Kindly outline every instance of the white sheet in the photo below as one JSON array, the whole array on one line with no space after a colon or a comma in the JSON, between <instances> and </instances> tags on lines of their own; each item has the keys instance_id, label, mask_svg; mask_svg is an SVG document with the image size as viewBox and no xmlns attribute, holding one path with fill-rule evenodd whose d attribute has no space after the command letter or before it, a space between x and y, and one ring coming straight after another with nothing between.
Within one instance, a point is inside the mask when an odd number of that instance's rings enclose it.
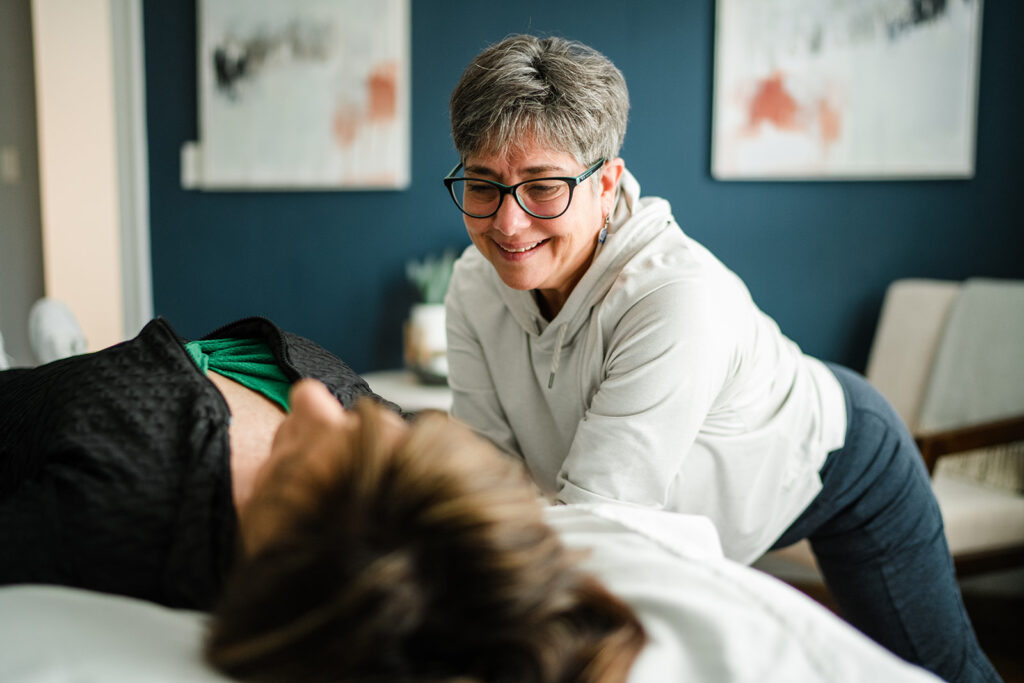
<instances>
[{"instance_id":1,"label":"white sheet","mask_svg":"<svg viewBox=\"0 0 1024 683\"><path fill-rule=\"evenodd\" d=\"M808 598L771 577L723 558L715 531L706 518L615 506L557 506L548 510L548 519L568 546L590 551L583 565L636 610L651 639L631 672L630 683L661 683L681 681L720 683L833 683L875 681L890 683L933 683L939 679L898 659ZM206 617L203 613L171 609L133 599L53 586L11 586L0 588L0 683L224 683L228 681L203 663L201 649Z\"/></svg>"},{"instance_id":2,"label":"white sheet","mask_svg":"<svg viewBox=\"0 0 1024 683\"><path fill-rule=\"evenodd\" d=\"M557 506L548 510L548 519L568 546L591 551L583 565L637 612L651 640L632 670L629 683L661 683L679 681L707 681L717 683L833 683L874 681L890 683L934 682L940 679L897 658L811 599L772 577L724 558L715 559L717 539L709 539L699 517L621 507Z\"/></svg>"},{"instance_id":3,"label":"white sheet","mask_svg":"<svg viewBox=\"0 0 1024 683\"><path fill-rule=\"evenodd\" d=\"M205 616L201 613L170 609L134 599L54 586L19 585L0 588L0 682L6 683L223 683L229 680L205 665L200 655Z\"/></svg>"}]
</instances>

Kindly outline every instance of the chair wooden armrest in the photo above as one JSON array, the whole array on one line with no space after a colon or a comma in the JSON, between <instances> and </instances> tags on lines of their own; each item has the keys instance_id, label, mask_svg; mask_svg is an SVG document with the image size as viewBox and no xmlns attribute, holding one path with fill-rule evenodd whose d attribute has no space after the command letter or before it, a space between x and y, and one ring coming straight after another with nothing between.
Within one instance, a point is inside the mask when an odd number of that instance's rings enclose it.
<instances>
[{"instance_id":1,"label":"chair wooden armrest","mask_svg":"<svg viewBox=\"0 0 1024 683\"><path fill-rule=\"evenodd\" d=\"M993 421L947 430L918 434L914 437L930 475L939 457L1013 442L1024 439L1024 414Z\"/></svg>"}]
</instances>

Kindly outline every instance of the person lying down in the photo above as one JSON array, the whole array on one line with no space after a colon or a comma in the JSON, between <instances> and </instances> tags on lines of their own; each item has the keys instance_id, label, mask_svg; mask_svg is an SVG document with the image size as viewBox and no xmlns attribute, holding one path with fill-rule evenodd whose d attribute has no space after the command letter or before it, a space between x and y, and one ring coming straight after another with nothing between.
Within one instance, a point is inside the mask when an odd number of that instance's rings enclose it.
<instances>
[{"instance_id":1,"label":"person lying down","mask_svg":"<svg viewBox=\"0 0 1024 683\"><path fill-rule=\"evenodd\" d=\"M227 499L232 523L218 528L210 510L178 509L177 527L191 524L190 539L206 524L232 549L222 568L169 579L165 571L186 566L174 552L125 569L111 565L118 549L140 543L134 518L107 525L102 549L68 558L70 550L46 545L51 565L35 577L21 573L17 582L58 583L211 611L204 638L207 663L235 679L289 681L347 680L592 681L926 681L938 679L892 655L812 601L772 578L723 558L714 528L705 518L612 505L546 505L520 466L441 413L403 421L395 407L354 382L344 391L295 371L297 338L276 336L275 327L251 323L243 329L267 333L274 358L283 358L289 390L265 448L248 446L245 467L237 467L235 450L244 440L213 430L227 444L211 456L194 437L177 464L193 468L184 485L198 481L196 460L226 458L226 466L204 465L223 474L217 500ZM78 424L104 446L84 459L81 433L74 449L50 451L47 464L20 458L20 486L4 488L0 504L0 530L10 538L12 502L26 489L38 498L75 489L70 480L89 479L90 495L77 498L79 516L97 518L117 510L124 486L116 480L123 460L144 461L153 455L137 443L118 450L104 430L117 431L116 411L102 410L102 421ZM231 378L203 376L196 364L175 366L192 381L208 382L232 408L230 426L253 421ZM173 507L176 495L188 497L192 505L207 499L179 487L183 480L167 475L177 488L165 492L161 505ZM57 360L81 382L95 360ZM170 334L154 347L176 359L183 342ZM152 564L164 580L96 578L146 572ZM10 581L14 552L0 558L0 584ZM82 562L106 557L105 574L83 571ZM44 496L25 470L49 472ZM15 378L0 372L0 397ZM23 553L33 556L32 538L22 535ZM15 371L23 391L32 371ZM285 339L292 352L283 355L274 339ZM103 381L117 388L118 377L100 373ZM192 576L204 590L186 590ZM146 414L147 422L162 422L161 414ZM95 392L94 404L110 399Z\"/></svg>"},{"instance_id":2,"label":"person lying down","mask_svg":"<svg viewBox=\"0 0 1024 683\"><path fill-rule=\"evenodd\" d=\"M654 681L921 681L937 679L895 657L807 598L770 577L723 558L714 529L705 518L609 505L545 505L521 467L440 413L421 416L410 426L381 408L363 402L355 412L342 409L321 384L306 379L292 389L291 412L278 430L271 454L239 519L244 550L214 611L206 654L215 667L242 679L293 680Z\"/></svg>"}]
</instances>

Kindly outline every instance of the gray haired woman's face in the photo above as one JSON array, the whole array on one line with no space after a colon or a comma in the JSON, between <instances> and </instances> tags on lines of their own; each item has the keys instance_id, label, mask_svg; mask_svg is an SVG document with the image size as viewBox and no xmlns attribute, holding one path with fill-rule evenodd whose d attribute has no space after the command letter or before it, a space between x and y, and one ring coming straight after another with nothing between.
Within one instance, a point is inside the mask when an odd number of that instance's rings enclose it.
<instances>
[{"instance_id":1,"label":"gray haired woman's face","mask_svg":"<svg viewBox=\"0 0 1024 683\"><path fill-rule=\"evenodd\" d=\"M574 189L568 208L559 217L546 219L531 216L509 195L504 196L495 214L486 218L463 217L469 236L477 248L489 261L507 286L520 290L538 290L546 303L551 317L555 316L590 264L605 217L611 212L615 188L622 170L621 158L607 162ZM577 177L587 169L571 155L527 140L515 151L503 155L486 153L466 157L464 177L489 180L510 185L533 179L553 177ZM588 165L598 160L585 160Z\"/></svg>"}]
</instances>

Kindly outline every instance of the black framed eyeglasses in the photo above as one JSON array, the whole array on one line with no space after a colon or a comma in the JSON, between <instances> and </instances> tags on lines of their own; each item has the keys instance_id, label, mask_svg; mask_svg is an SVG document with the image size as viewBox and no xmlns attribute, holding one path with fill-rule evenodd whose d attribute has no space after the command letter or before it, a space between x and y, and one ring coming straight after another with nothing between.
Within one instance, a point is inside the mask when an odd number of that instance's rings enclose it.
<instances>
[{"instance_id":1,"label":"black framed eyeglasses","mask_svg":"<svg viewBox=\"0 0 1024 683\"><path fill-rule=\"evenodd\" d=\"M557 218L566 212L570 205L575 187L584 181L602 167L607 159L603 157L575 177L550 177L531 179L510 186L489 179L461 177L455 176L464 165L460 161L443 180L454 202L463 213L474 218L486 218L496 214L505 196L511 194L522 209L531 216L542 219Z\"/></svg>"}]
</instances>

